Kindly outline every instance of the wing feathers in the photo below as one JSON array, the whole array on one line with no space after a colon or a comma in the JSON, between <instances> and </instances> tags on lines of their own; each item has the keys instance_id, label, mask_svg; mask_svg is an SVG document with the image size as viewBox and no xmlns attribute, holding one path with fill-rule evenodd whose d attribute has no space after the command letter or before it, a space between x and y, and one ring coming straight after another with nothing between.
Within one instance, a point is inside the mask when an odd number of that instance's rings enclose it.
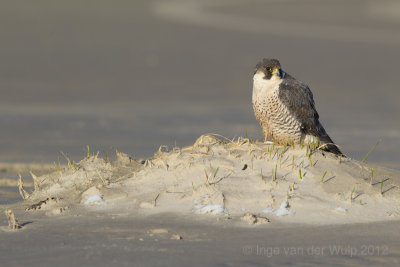
<instances>
[{"instance_id":1,"label":"wing feathers","mask_svg":"<svg viewBox=\"0 0 400 267\"><path fill-rule=\"evenodd\" d=\"M307 85L299 81L298 81L288 74L285 77L280 85L279 92L279 98L286 106L292 114L294 114L301 124L302 130L305 135L311 135L319 137L321 145L321 149L330 152L340 155L344 155L343 154L328 135L319 121L319 115L316 110L312 92Z\"/></svg>"},{"instance_id":2,"label":"wing feathers","mask_svg":"<svg viewBox=\"0 0 400 267\"><path fill-rule=\"evenodd\" d=\"M297 118L301 123L304 130L306 134L312 134L315 127L319 118L318 114L315 107L312 93L308 86L305 84L296 80L291 76L287 74L284 80L280 85L279 94L280 99L286 106Z\"/></svg>"}]
</instances>

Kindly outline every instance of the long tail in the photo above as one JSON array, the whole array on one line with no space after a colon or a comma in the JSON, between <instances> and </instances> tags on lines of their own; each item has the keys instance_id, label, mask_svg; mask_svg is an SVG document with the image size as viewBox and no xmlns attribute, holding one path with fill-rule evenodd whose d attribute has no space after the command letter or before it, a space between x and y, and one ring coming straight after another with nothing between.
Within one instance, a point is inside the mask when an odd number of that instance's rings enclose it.
<instances>
[{"instance_id":1,"label":"long tail","mask_svg":"<svg viewBox=\"0 0 400 267\"><path fill-rule=\"evenodd\" d=\"M341 151L338 147L329 136L326 132L322 125L319 123L318 131L318 135L320 144L319 145L319 149L320 149L327 152L333 153L340 156L345 157L346 157Z\"/></svg>"},{"instance_id":2,"label":"long tail","mask_svg":"<svg viewBox=\"0 0 400 267\"><path fill-rule=\"evenodd\" d=\"M337 145L332 142L321 142L320 140L320 144L319 149L332 153L333 153L340 156L345 157L346 157L340 150L337 146Z\"/></svg>"}]
</instances>

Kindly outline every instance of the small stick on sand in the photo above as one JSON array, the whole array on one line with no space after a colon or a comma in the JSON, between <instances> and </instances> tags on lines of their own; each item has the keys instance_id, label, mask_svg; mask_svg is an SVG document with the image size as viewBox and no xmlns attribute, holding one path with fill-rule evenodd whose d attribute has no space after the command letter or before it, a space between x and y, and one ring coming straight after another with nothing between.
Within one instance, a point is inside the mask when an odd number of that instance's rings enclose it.
<instances>
[{"instance_id":1,"label":"small stick on sand","mask_svg":"<svg viewBox=\"0 0 400 267\"><path fill-rule=\"evenodd\" d=\"M22 227L19 223L17 219L16 219L14 214L12 210L6 209L5 208L5 213L7 217L8 221L9 227L10 230L14 230L21 229Z\"/></svg>"},{"instance_id":2,"label":"small stick on sand","mask_svg":"<svg viewBox=\"0 0 400 267\"><path fill-rule=\"evenodd\" d=\"M154 200L154 207L156 207L157 201L158 197L159 199L160 193L158 193L158 194Z\"/></svg>"}]
</instances>

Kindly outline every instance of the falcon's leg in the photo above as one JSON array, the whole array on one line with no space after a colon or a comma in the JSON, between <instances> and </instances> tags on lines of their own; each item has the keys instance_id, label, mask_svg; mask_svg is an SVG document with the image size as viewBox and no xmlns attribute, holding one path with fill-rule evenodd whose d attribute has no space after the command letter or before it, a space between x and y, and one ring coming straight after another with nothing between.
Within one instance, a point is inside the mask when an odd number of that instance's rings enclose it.
<instances>
[{"instance_id":1,"label":"falcon's leg","mask_svg":"<svg viewBox=\"0 0 400 267\"><path fill-rule=\"evenodd\" d=\"M268 132L269 131L265 129L265 131L263 128L264 142L264 143L268 142L269 139L272 139L272 135Z\"/></svg>"}]
</instances>

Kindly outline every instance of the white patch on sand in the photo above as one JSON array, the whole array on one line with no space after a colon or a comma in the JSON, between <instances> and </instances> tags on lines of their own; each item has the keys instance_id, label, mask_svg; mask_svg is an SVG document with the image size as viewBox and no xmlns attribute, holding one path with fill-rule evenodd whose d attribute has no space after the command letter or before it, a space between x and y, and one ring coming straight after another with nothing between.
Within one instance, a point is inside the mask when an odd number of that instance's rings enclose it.
<instances>
[{"instance_id":1,"label":"white patch on sand","mask_svg":"<svg viewBox=\"0 0 400 267\"><path fill-rule=\"evenodd\" d=\"M86 205L99 205L104 203L104 201L101 194L94 194L96 195L92 195L88 197L84 203Z\"/></svg>"},{"instance_id":2,"label":"white patch on sand","mask_svg":"<svg viewBox=\"0 0 400 267\"><path fill-rule=\"evenodd\" d=\"M86 205L97 205L102 204L104 203L103 196L98 188L94 186L92 186L84 192L82 193L81 202L82 203Z\"/></svg>"},{"instance_id":3,"label":"white patch on sand","mask_svg":"<svg viewBox=\"0 0 400 267\"><path fill-rule=\"evenodd\" d=\"M288 202L284 201L283 201L280 206L279 208L275 213L276 217L277 216L293 215L295 213L289 210L289 206Z\"/></svg>"},{"instance_id":4,"label":"white patch on sand","mask_svg":"<svg viewBox=\"0 0 400 267\"><path fill-rule=\"evenodd\" d=\"M194 208L193 209L195 214L209 214L213 215L226 214L228 213L228 211L224 205L222 204L223 200L220 198L221 194L208 195L210 194L205 194L193 200L195 204ZM222 203L220 204L214 204L213 201L218 201Z\"/></svg>"},{"instance_id":5,"label":"white patch on sand","mask_svg":"<svg viewBox=\"0 0 400 267\"><path fill-rule=\"evenodd\" d=\"M223 206L221 205L208 204L204 205L195 205L194 208L194 212L197 214L208 214L215 215L224 214L228 213L227 209Z\"/></svg>"}]
</instances>

